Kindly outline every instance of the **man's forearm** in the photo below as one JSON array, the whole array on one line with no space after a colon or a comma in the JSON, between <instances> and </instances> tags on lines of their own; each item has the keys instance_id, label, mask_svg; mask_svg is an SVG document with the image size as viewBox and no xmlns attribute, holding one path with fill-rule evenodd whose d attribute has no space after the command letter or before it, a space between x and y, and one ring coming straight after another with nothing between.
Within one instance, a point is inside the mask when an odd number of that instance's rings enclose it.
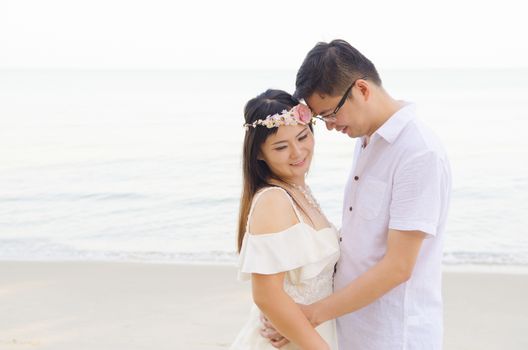
<instances>
[{"instance_id":1,"label":"man's forearm","mask_svg":"<svg viewBox=\"0 0 528 350\"><path fill-rule=\"evenodd\" d=\"M418 231L402 231L389 229L388 233L386 254L378 263L344 288L310 307L311 312L308 316L312 323L317 324L363 308L410 278L418 257L422 243L425 237L425 233Z\"/></svg>"},{"instance_id":2,"label":"man's forearm","mask_svg":"<svg viewBox=\"0 0 528 350\"><path fill-rule=\"evenodd\" d=\"M311 316L313 323L318 324L326 321L360 309L368 305L402 283L408 280L410 273L408 269L402 267L387 259L382 259L381 261L351 283L341 290L314 304L313 315Z\"/></svg>"}]
</instances>

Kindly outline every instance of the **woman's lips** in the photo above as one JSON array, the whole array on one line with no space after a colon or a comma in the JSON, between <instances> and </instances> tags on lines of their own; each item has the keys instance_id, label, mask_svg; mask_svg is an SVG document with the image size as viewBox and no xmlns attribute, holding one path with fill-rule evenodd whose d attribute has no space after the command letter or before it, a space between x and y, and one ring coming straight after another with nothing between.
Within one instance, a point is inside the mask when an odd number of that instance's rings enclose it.
<instances>
[{"instance_id":1,"label":"woman's lips","mask_svg":"<svg viewBox=\"0 0 528 350\"><path fill-rule=\"evenodd\" d=\"M293 163L290 165L295 166L301 166L305 164L306 160L306 158L304 158L304 159L296 163Z\"/></svg>"}]
</instances>

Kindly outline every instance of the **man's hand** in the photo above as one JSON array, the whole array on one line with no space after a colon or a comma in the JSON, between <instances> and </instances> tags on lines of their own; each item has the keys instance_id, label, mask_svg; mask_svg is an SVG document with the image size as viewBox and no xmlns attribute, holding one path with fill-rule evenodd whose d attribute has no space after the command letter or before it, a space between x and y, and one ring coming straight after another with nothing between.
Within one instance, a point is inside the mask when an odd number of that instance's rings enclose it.
<instances>
[{"instance_id":1,"label":"man's hand","mask_svg":"<svg viewBox=\"0 0 528 350\"><path fill-rule=\"evenodd\" d=\"M269 340L272 346L278 349L279 348L289 343L289 340L284 337L279 333L276 330L270 321L266 317L261 311L260 316L260 320L263 327L259 331L260 335Z\"/></svg>"},{"instance_id":2,"label":"man's hand","mask_svg":"<svg viewBox=\"0 0 528 350\"><path fill-rule=\"evenodd\" d=\"M316 303L308 305L298 304L297 304L301 309L311 324L315 327L319 325L321 323L317 321L316 314Z\"/></svg>"}]
</instances>

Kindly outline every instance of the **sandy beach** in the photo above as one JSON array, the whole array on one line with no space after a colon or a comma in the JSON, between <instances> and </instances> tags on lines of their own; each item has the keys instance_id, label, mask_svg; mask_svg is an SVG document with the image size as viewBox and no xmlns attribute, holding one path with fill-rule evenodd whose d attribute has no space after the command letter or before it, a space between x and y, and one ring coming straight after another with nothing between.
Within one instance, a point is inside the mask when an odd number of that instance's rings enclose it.
<instances>
[{"instance_id":1,"label":"sandy beach","mask_svg":"<svg viewBox=\"0 0 528 350\"><path fill-rule=\"evenodd\" d=\"M178 349L227 349L245 320L250 304L250 285L236 281L235 267L229 266L217 266L92 262L0 262L0 350L40 349L55 350ZM445 318L445 350L528 349L528 273L471 272L449 271L444 276Z\"/></svg>"}]
</instances>

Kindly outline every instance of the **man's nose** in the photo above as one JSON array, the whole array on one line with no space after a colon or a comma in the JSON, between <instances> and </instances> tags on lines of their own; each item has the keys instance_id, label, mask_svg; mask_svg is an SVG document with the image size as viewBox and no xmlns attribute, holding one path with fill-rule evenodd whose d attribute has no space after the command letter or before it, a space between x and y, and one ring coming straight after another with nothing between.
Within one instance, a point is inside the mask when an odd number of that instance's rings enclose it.
<instances>
[{"instance_id":1,"label":"man's nose","mask_svg":"<svg viewBox=\"0 0 528 350\"><path fill-rule=\"evenodd\" d=\"M334 129L336 124L335 123L334 121L325 121L325 125L327 129L328 131L329 129L329 131Z\"/></svg>"}]
</instances>

